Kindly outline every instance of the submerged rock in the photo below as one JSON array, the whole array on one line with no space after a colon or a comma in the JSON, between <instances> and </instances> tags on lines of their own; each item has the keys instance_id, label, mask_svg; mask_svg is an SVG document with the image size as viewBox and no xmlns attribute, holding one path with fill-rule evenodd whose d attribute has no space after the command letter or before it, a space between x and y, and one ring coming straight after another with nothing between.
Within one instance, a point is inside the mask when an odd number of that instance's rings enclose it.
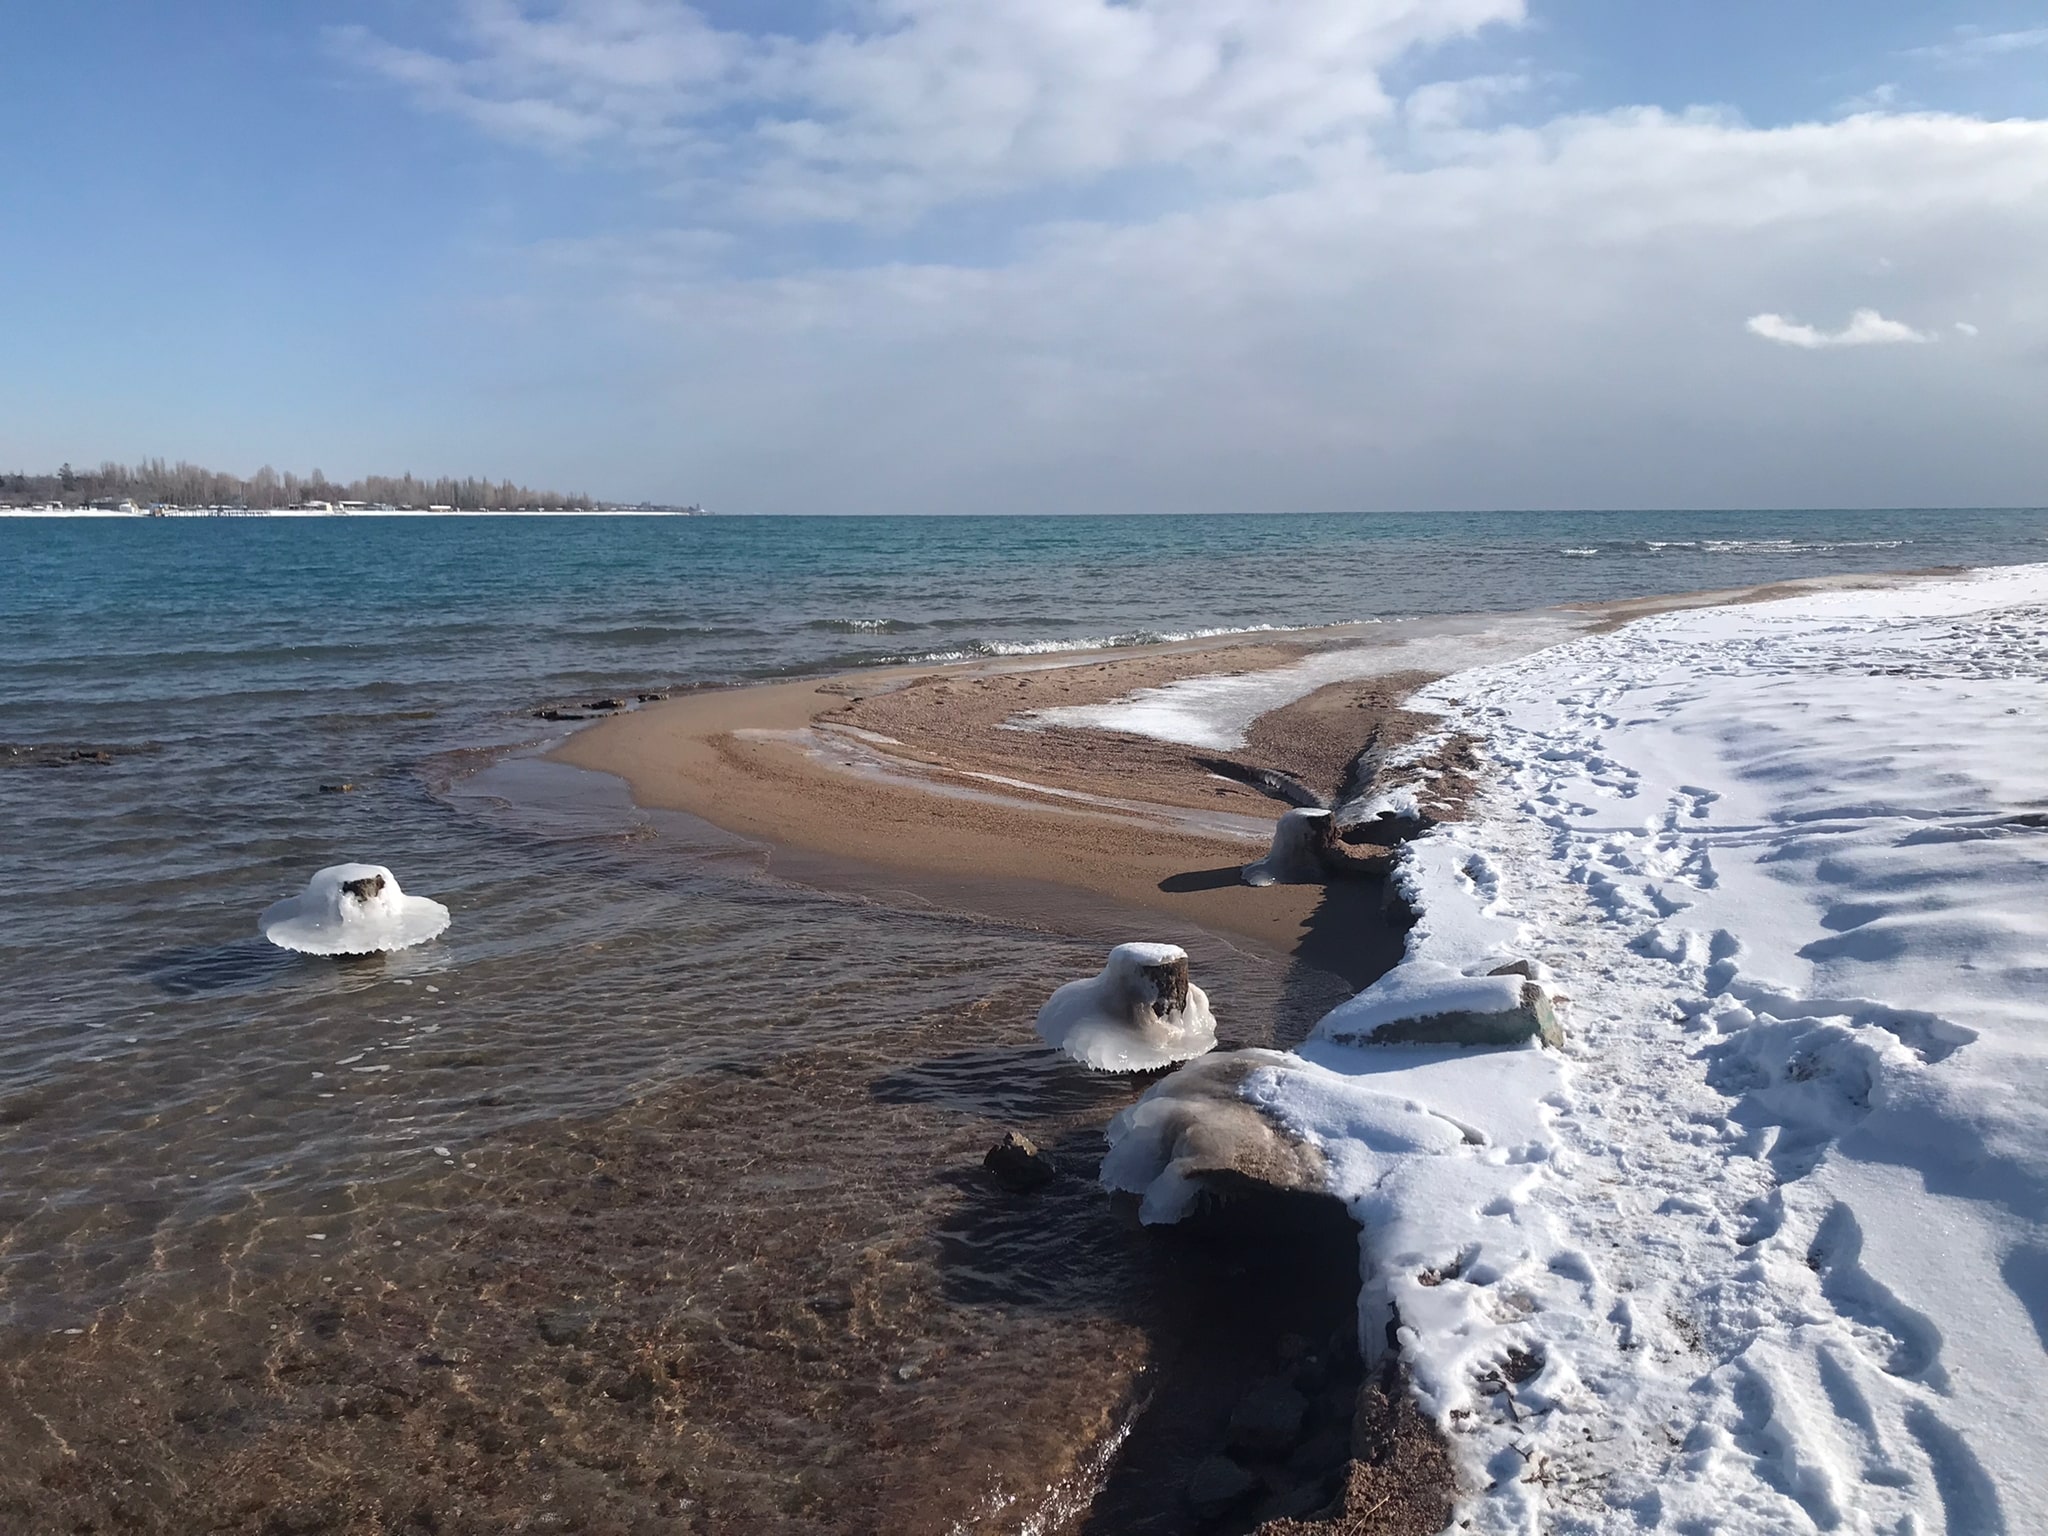
<instances>
[{"instance_id":1,"label":"submerged rock","mask_svg":"<svg viewBox=\"0 0 2048 1536\"><path fill-rule=\"evenodd\" d=\"M1211 1455L1195 1466L1186 1483L1186 1497L1191 1509L1205 1518L1221 1515L1248 1504L1260 1491L1263 1485L1258 1477L1227 1456Z\"/></svg>"},{"instance_id":2,"label":"submerged rock","mask_svg":"<svg viewBox=\"0 0 2048 1536\"><path fill-rule=\"evenodd\" d=\"M1289 1454L1297 1442L1308 1410L1307 1398L1284 1380L1269 1380L1256 1386L1236 1403L1229 1422L1230 1447L1260 1458L1281 1458Z\"/></svg>"},{"instance_id":3,"label":"submerged rock","mask_svg":"<svg viewBox=\"0 0 2048 1536\"><path fill-rule=\"evenodd\" d=\"M594 1321L589 1313L575 1310L554 1310L540 1313L536 1319L537 1331L544 1342L554 1347L582 1343L590 1334Z\"/></svg>"},{"instance_id":4,"label":"submerged rock","mask_svg":"<svg viewBox=\"0 0 2048 1536\"><path fill-rule=\"evenodd\" d=\"M1058 1170L1052 1160L1027 1137L1012 1130L988 1150L982 1164L1004 1188L1016 1193L1028 1193L1043 1187L1058 1178Z\"/></svg>"}]
</instances>

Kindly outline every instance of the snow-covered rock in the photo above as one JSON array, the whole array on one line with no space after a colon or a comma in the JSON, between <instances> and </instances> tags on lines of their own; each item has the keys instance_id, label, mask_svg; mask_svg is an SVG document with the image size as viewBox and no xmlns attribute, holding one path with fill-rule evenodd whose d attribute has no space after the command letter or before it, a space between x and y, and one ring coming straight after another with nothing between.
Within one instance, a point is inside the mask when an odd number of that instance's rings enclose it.
<instances>
[{"instance_id":1,"label":"snow-covered rock","mask_svg":"<svg viewBox=\"0 0 2048 1536\"><path fill-rule=\"evenodd\" d=\"M1148 1224L1176 1223L1192 1209L1206 1179L1228 1174L1273 1189L1328 1194L1327 1170L1319 1151L1260 1112L1244 1091L1248 1079L1257 1072L1289 1072L1307 1069L1299 1058L1278 1051L1249 1049L1205 1057L1180 1068L1112 1120L1107 1132L1110 1150L1102 1166L1101 1181L1107 1189L1141 1195L1140 1218Z\"/></svg>"},{"instance_id":2,"label":"snow-covered rock","mask_svg":"<svg viewBox=\"0 0 2048 1536\"><path fill-rule=\"evenodd\" d=\"M1131 943L1115 947L1098 976L1068 983L1055 991L1038 1013L1035 1028L1044 1041L1096 1070L1122 1072L1149 1070L1185 1061L1215 1048L1215 1023L1206 993L1188 980L1188 956L1182 948L1165 944Z\"/></svg>"},{"instance_id":3,"label":"snow-covered rock","mask_svg":"<svg viewBox=\"0 0 2048 1536\"><path fill-rule=\"evenodd\" d=\"M428 898L405 895L392 871L381 865L346 863L324 868L314 874L300 894L272 903L258 918L258 931L270 942L297 952L324 955L362 954L408 948L429 941L447 928L451 918L447 907Z\"/></svg>"},{"instance_id":4,"label":"snow-covered rock","mask_svg":"<svg viewBox=\"0 0 2048 1536\"><path fill-rule=\"evenodd\" d=\"M1317 1027L1316 1036L1340 1044L1438 1044L1508 1046L1534 1039L1555 1048L1564 1038L1545 986L1512 964L1475 977L1429 959L1411 958L1326 1016Z\"/></svg>"}]
</instances>

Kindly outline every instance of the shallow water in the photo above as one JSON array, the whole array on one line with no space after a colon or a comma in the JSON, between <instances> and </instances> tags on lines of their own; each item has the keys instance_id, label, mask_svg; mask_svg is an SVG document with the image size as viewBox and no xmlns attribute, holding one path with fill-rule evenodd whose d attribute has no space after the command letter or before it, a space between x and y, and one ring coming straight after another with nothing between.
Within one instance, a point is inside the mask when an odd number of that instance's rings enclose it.
<instances>
[{"instance_id":1,"label":"shallow water","mask_svg":"<svg viewBox=\"0 0 2048 1536\"><path fill-rule=\"evenodd\" d=\"M482 1524L581 1477L616 1518L803 1529L1020 1529L1074 1455L1100 1440L1137 1362L1157 1355L1154 1252L1078 1179L1028 1220L989 1198L974 1165L1001 1128L1027 1127L1087 1173L1104 1116L1130 1089L1087 1080L1032 1046L1035 1002L1134 928L1187 943L1230 1036L1290 1039L1338 994L1333 977L1098 905L989 900L967 917L895 888L852 897L846 871L814 888L763 878L758 853L703 826L634 812L615 786L518 757L559 730L537 708L904 657L1721 586L1803 573L2039 558L2048 520L2030 513L1650 517L901 520L0 521L0 742L110 751L111 761L0 769L8 890L0 930L0 1524L22 1529L131 1500L144 1527L175 1529L198 1472L257 1483L298 1458L341 1458L320 1529L345 1529L441 1485ZM335 964L274 951L252 933L256 911L341 857L378 860L456 913L444 939L401 955ZM538 1316L565 1309L597 1318L584 1343L540 1340ZM574 1478L533 1448L552 1434L587 1451ZM220 1522L259 1530L282 1492Z\"/></svg>"}]
</instances>

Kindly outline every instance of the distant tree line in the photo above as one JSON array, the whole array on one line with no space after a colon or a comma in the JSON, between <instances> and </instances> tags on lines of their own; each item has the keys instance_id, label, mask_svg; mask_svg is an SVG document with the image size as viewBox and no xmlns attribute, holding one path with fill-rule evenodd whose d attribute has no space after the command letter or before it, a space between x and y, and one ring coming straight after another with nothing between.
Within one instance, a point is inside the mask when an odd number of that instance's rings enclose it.
<instances>
[{"instance_id":1,"label":"distant tree line","mask_svg":"<svg viewBox=\"0 0 2048 1536\"><path fill-rule=\"evenodd\" d=\"M366 476L346 483L332 482L317 468L304 477L265 466L246 479L180 461L171 465L157 457L132 466L108 461L93 469L77 470L67 463L51 474L0 474L0 505L26 506L52 503L76 507L133 500L138 506L233 507L262 510L347 501L412 508L446 507L467 511L555 508L590 510L592 498L477 478L421 480L409 473L399 476Z\"/></svg>"}]
</instances>

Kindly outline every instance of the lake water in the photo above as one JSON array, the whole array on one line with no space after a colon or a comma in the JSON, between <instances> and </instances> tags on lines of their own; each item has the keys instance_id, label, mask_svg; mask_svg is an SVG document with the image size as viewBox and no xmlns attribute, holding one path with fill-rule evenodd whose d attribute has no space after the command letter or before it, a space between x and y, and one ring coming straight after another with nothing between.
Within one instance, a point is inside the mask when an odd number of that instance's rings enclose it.
<instances>
[{"instance_id":1,"label":"lake water","mask_svg":"<svg viewBox=\"0 0 2048 1536\"><path fill-rule=\"evenodd\" d=\"M201 1506L226 1529L263 1529L307 1457L331 1461L304 1529L364 1529L432 1485L446 1530L585 1479L584 1506L627 1529L1025 1529L1063 1476L1060 1446L1100 1441L1103 1384L1158 1343L1130 1276L1157 1260L1078 1178L1063 1196L1064 1248L1008 1218L960 1178L996 1129L1027 1126L1087 1172L1102 1116L1128 1093L1048 1062L1028 1032L1037 1001L1125 934L1106 910L991 919L765 878L757 852L694 823L636 813L611 784L524 760L567 727L536 718L548 707L890 662L1730 586L1798 575L2040 560L2048 513L1971 512L911 519L0 519L0 743L0 823L8 843L0 954L0 1527L32 1531L126 1507L142 1528L176 1529ZM253 936L255 913L340 858L380 861L456 914L444 939L402 955L338 964L284 954ZM1334 983L1199 933L1183 940L1241 1039L1298 1038ZM241 1515L224 1487L272 1480Z\"/></svg>"}]
</instances>

